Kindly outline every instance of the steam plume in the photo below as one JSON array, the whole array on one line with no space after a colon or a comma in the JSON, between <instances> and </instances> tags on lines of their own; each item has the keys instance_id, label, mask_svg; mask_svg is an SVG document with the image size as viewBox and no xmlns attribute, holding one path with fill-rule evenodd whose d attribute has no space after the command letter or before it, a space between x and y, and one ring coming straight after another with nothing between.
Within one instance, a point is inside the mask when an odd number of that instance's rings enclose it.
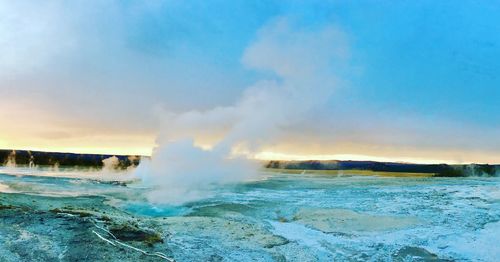
<instances>
[{"instance_id":1,"label":"steam plume","mask_svg":"<svg viewBox=\"0 0 500 262\"><path fill-rule=\"evenodd\" d=\"M103 166L103 170L109 172L116 171L118 168L120 164L120 163L119 159L116 156L112 156L102 160Z\"/></svg>"},{"instance_id":2,"label":"steam plume","mask_svg":"<svg viewBox=\"0 0 500 262\"><path fill-rule=\"evenodd\" d=\"M16 152L14 149L9 155L5 164L6 167L16 167Z\"/></svg>"},{"instance_id":3,"label":"steam plume","mask_svg":"<svg viewBox=\"0 0 500 262\"><path fill-rule=\"evenodd\" d=\"M245 91L240 99L233 106L219 107L206 111L191 111L179 114L164 112L163 125L158 141L159 146L155 149L151 161L144 161L139 167L137 173L146 182L156 187L148 197L152 202L184 202L208 196L211 185L241 180L254 176L257 172L257 165L249 159L264 145L272 144L294 126L299 124L325 105L335 88L337 80L330 72L349 57L345 37L339 29L333 26L311 31L307 30L293 31L287 19L279 19L261 29L255 42L246 49L242 61L249 68L271 73L269 77L256 83ZM199 145L208 145L209 149L202 149Z\"/></svg>"}]
</instances>

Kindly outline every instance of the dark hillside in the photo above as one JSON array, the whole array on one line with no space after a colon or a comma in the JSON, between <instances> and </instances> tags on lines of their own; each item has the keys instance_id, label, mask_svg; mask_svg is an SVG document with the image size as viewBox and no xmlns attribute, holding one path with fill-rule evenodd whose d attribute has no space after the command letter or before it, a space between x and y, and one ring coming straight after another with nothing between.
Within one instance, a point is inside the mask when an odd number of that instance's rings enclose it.
<instances>
[{"instance_id":1,"label":"dark hillside","mask_svg":"<svg viewBox=\"0 0 500 262\"><path fill-rule=\"evenodd\" d=\"M422 164L400 163L385 162L365 161L338 161L334 160L328 161L323 161L312 160L308 161L271 161L265 166L268 168L290 169L307 170L365 170L387 172L398 172L421 173L431 173L437 176L446 177L475 176L496 176L500 171L500 165L477 164L459 165L437 164Z\"/></svg>"},{"instance_id":2,"label":"dark hillside","mask_svg":"<svg viewBox=\"0 0 500 262\"><path fill-rule=\"evenodd\" d=\"M119 159L119 167L125 168L132 165L138 165L140 161L140 156L107 155L95 154L81 154L69 153L47 152L20 150L0 150L0 165L4 165L11 161L15 161L15 165L29 165L31 160L36 165L46 166L47 165L72 166L93 167L99 167L103 166L102 160L115 156Z\"/></svg>"}]
</instances>

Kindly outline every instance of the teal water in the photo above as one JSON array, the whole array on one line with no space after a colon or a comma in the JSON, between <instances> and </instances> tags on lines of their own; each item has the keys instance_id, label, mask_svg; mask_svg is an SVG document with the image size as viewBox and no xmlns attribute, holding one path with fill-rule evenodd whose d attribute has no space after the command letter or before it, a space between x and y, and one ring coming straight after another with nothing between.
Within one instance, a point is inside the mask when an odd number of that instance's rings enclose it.
<instances>
[{"instance_id":1,"label":"teal water","mask_svg":"<svg viewBox=\"0 0 500 262\"><path fill-rule=\"evenodd\" d=\"M241 250L218 237L224 226L206 224L202 232L203 236L197 231L187 229L179 230L169 241L169 246L178 261L189 261L196 253L217 250L223 260L230 261L239 256L242 261L252 260L261 261L286 259L293 261L302 256L305 261L327 261L336 260L359 261L425 261L434 258L463 261L499 261L500 249L497 244L500 240L500 177L480 178L476 177L458 178L404 178L346 175L342 176L299 174L279 174L265 173L259 180L216 187L209 198L180 205L150 204L144 196L149 190L138 181L124 186L80 178L58 178L23 175L19 176L0 174L0 183L10 190L23 193L62 196L95 195L104 196L116 207L139 216L155 218L169 217L187 221L192 217L215 218L258 226L270 234L287 239L286 244L272 248L272 252L281 254L268 257L264 248L251 252L251 246Z\"/></svg>"}]
</instances>

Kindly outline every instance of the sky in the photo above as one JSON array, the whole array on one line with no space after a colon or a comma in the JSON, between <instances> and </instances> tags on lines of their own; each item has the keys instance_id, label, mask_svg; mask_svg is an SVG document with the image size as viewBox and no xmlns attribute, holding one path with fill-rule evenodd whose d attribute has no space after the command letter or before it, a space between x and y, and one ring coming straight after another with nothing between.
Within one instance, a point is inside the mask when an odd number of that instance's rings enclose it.
<instances>
[{"instance_id":1,"label":"sky","mask_svg":"<svg viewBox=\"0 0 500 262\"><path fill-rule=\"evenodd\" d=\"M225 1L6 1L0 0L0 148L71 152L150 155L153 148L167 140L190 138L196 145L208 149L225 143L236 151L261 159L364 159L417 162L500 163L500 79L497 73L500 67L500 4L496 1Z\"/></svg>"}]
</instances>

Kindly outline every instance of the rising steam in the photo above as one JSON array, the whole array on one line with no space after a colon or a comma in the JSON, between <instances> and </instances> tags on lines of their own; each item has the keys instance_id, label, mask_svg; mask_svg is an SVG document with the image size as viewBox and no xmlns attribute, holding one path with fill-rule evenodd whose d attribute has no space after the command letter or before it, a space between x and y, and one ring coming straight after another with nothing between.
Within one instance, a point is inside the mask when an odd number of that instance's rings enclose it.
<instances>
[{"instance_id":1,"label":"rising steam","mask_svg":"<svg viewBox=\"0 0 500 262\"><path fill-rule=\"evenodd\" d=\"M9 155L7 158L6 162L4 164L6 167L11 168L16 167L16 152L14 149Z\"/></svg>"},{"instance_id":2,"label":"rising steam","mask_svg":"<svg viewBox=\"0 0 500 262\"><path fill-rule=\"evenodd\" d=\"M333 69L349 57L344 34L337 27L330 27L313 30L292 31L288 20L280 19L266 26L258 33L257 40L245 50L242 61L249 68L271 73L269 78L258 82L246 90L239 101L232 106L219 107L206 111L191 111L179 114L163 112L163 127L157 141L159 145L154 151L151 161L143 161L136 171L145 183L155 187L148 197L151 202L179 203L207 197L213 185L246 179L256 175L258 165L250 159L264 146L271 144L296 125L301 123L317 110L326 104L338 81L331 73Z\"/></svg>"},{"instance_id":3,"label":"rising steam","mask_svg":"<svg viewBox=\"0 0 500 262\"><path fill-rule=\"evenodd\" d=\"M120 162L119 158L115 156L112 156L102 160L103 166L103 168L102 168L104 172L111 172L115 171L119 168L120 164Z\"/></svg>"}]
</instances>

